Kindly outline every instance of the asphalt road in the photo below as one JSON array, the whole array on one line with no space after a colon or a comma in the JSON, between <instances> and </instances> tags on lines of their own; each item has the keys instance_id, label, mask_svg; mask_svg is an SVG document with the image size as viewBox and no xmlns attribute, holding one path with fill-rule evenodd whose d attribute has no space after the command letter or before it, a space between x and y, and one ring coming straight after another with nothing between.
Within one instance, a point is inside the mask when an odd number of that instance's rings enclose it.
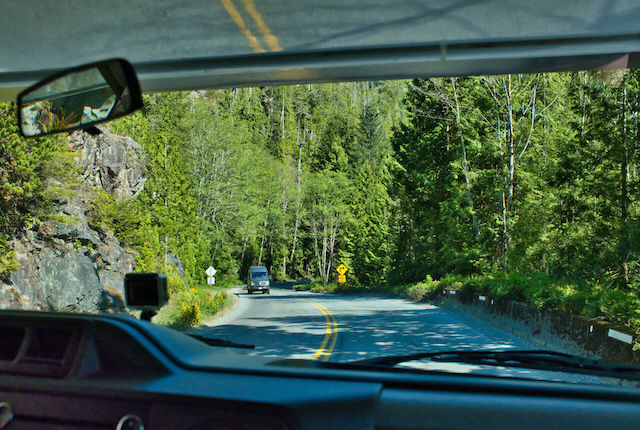
<instances>
[{"instance_id":1,"label":"asphalt road","mask_svg":"<svg viewBox=\"0 0 640 430\"><path fill-rule=\"evenodd\" d=\"M266 356L313 359L327 361L346 361L392 355L432 351L506 349L540 349L525 340L458 311L425 303L413 303L403 299L364 295L335 295L293 291L289 289L272 288L271 294L247 294L246 289L238 287L233 290L240 300L234 311L211 325L194 330L207 337L228 339L235 342L255 345L255 349L248 353ZM471 373L489 373L495 375L509 375L578 382L603 383L597 378L522 369L440 363L412 363L415 367Z\"/></svg>"}]
</instances>

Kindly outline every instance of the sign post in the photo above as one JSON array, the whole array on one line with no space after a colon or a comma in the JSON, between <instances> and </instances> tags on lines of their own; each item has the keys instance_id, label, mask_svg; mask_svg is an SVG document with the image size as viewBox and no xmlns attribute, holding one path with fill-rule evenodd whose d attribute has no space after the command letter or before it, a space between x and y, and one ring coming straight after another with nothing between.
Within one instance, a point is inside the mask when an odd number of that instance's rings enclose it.
<instances>
[{"instance_id":1,"label":"sign post","mask_svg":"<svg viewBox=\"0 0 640 430\"><path fill-rule=\"evenodd\" d=\"M209 268L204 272L208 275L207 282L208 285L214 285L215 283L215 277L214 277L217 272L217 270L211 266L209 266Z\"/></svg>"},{"instance_id":2,"label":"sign post","mask_svg":"<svg viewBox=\"0 0 640 430\"><path fill-rule=\"evenodd\" d=\"M343 264L340 264L336 269L339 275L338 278L338 282L341 283L345 283L346 281L346 272L348 271L347 267Z\"/></svg>"}]
</instances>

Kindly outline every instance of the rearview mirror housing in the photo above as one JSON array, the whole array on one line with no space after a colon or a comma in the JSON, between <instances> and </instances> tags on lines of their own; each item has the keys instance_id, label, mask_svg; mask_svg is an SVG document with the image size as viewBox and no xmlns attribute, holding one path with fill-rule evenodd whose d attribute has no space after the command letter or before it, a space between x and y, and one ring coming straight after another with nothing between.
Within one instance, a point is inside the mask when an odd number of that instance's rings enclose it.
<instances>
[{"instance_id":1,"label":"rearview mirror housing","mask_svg":"<svg viewBox=\"0 0 640 430\"><path fill-rule=\"evenodd\" d=\"M143 105L139 83L133 68L126 60L114 59L83 65L62 71L51 76L22 91L17 99L18 124L23 137L33 137L77 129L107 121L126 115L140 109Z\"/></svg>"}]
</instances>

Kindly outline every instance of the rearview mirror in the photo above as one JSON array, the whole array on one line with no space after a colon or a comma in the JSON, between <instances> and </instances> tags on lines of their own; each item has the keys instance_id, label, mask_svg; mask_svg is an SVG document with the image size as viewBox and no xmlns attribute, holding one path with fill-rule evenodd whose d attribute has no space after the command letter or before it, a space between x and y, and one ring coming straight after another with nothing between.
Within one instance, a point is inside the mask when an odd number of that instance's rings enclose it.
<instances>
[{"instance_id":1,"label":"rearview mirror","mask_svg":"<svg viewBox=\"0 0 640 430\"><path fill-rule=\"evenodd\" d=\"M23 136L31 137L72 130L114 119L135 111L143 106L139 84L132 66L126 60L114 59L81 66L65 70L41 81L21 92L17 99L19 127Z\"/></svg>"}]
</instances>

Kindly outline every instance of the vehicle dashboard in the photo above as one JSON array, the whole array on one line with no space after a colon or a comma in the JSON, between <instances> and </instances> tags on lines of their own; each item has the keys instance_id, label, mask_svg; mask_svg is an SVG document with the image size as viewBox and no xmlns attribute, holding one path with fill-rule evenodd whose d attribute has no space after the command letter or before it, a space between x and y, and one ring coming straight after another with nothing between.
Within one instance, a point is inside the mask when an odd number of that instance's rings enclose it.
<instances>
[{"instance_id":1,"label":"vehicle dashboard","mask_svg":"<svg viewBox=\"0 0 640 430\"><path fill-rule=\"evenodd\" d=\"M4 429L109 429L122 428L171 429L316 429L331 428L354 429L377 428L381 429L566 428L631 428L640 418L639 394L623 388L576 385L477 376L345 369L308 360L275 359L241 354L227 348L211 347L174 331L125 317L4 311L0 324L2 353L0 357L0 419L10 411L14 415Z\"/></svg>"}]
</instances>

